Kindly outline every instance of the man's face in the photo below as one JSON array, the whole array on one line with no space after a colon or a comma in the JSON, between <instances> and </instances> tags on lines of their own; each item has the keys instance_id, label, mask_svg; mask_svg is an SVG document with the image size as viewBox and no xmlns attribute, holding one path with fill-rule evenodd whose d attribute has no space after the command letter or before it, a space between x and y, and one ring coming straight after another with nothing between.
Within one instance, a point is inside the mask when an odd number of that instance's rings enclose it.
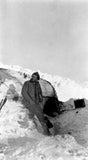
<instances>
[{"instance_id":1,"label":"man's face","mask_svg":"<svg viewBox=\"0 0 88 160\"><path fill-rule=\"evenodd\" d=\"M33 81L37 81L38 79L39 78L35 75L32 75L32 79Z\"/></svg>"}]
</instances>

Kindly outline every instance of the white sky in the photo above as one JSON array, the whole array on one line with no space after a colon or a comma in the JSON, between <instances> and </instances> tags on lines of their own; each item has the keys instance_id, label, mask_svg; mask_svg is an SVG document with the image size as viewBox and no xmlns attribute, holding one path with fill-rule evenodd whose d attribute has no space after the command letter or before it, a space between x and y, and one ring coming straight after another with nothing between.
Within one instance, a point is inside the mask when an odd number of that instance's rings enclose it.
<instances>
[{"instance_id":1,"label":"white sky","mask_svg":"<svg viewBox=\"0 0 88 160\"><path fill-rule=\"evenodd\" d=\"M1 2L0 9L1 13L0 22L1 20L0 27L0 47L1 59L3 63L10 64L15 64L35 70L39 69L43 72L45 72L53 74L57 74L64 77L68 77L73 79L82 81L84 80L88 80L88 3L81 0L82 1L76 0L78 1L73 2L69 0L58 0L60 1L54 0L49 0L46 2L43 0L34 2L34 0L31 3L31 0L22 1L18 0L9 0Z\"/></svg>"}]
</instances>

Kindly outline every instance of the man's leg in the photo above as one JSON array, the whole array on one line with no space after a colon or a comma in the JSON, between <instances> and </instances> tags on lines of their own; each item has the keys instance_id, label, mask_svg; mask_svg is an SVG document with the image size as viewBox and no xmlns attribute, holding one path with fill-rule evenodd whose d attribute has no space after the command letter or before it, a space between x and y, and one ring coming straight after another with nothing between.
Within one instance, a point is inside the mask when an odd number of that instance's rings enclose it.
<instances>
[{"instance_id":1,"label":"man's leg","mask_svg":"<svg viewBox=\"0 0 88 160\"><path fill-rule=\"evenodd\" d=\"M36 115L40 123L41 124L44 131L45 136L46 135L50 135L50 132L45 120L43 112L40 106L36 106L36 111L35 115Z\"/></svg>"},{"instance_id":2,"label":"man's leg","mask_svg":"<svg viewBox=\"0 0 88 160\"><path fill-rule=\"evenodd\" d=\"M41 124L44 131L44 134L49 135L50 135L50 134L47 124L46 126L46 121L45 121L43 112L41 106L41 104L36 105L35 103L35 105L31 105L27 106L27 107L29 111L29 118L32 118L33 120L34 116L35 115L36 115L40 123ZM35 119L34 121L35 125L36 125Z\"/></svg>"}]
</instances>

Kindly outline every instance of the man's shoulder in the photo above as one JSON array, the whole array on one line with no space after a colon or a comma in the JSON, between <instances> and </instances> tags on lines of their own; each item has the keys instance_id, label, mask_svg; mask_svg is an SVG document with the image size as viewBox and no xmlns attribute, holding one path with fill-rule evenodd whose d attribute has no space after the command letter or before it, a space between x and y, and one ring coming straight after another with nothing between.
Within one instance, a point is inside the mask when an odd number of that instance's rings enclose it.
<instances>
[{"instance_id":1,"label":"man's shoulder","mask_svg":"<svg viewBox=\"0 0 88 160\"><path fill-rule=\"evenodd\" d=\"M30 84L30 80L26 81L25 80L24 85L26 85Z\"/></svg>"}]
</instances>

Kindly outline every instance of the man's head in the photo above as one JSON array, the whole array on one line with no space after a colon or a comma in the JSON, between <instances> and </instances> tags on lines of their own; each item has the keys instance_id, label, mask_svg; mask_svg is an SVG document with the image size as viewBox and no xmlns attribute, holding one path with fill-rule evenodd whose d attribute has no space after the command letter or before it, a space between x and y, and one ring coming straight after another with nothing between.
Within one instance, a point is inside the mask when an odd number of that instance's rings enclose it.
<instances>
[{"instance_id":1,"label":"man's head","mask_svg":"<svg viewBox=\"0 0 88 160\"><path fill-rule=\"evenodd\" d=\"M38 72L34 72L31 77L32 77L33 82L34 81L38 81L40 78L40 76Z\"/></svg>"}]
</instances>

